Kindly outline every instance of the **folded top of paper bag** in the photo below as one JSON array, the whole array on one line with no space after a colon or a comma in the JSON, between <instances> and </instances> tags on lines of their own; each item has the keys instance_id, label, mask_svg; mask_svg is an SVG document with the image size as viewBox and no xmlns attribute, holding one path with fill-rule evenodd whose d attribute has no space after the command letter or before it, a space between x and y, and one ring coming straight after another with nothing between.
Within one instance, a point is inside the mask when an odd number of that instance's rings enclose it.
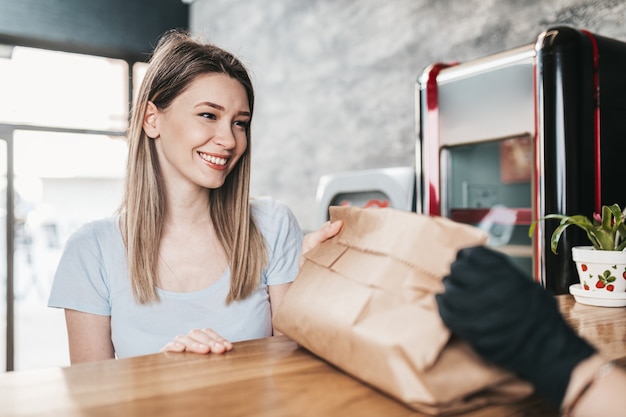
<instances>
[{"instance_id":1,"label":"folded top of paper bag","mask_svg":"<svg viewBox=\"0 0 626 417\"><path fill-rule=\"evenodd\" d=\"M391 208L367 209L348 207L333 206L329 208L331 220L341 220L350 227L344 227L336 237L337 241L364 251L383 254L427 271L436 276L442 277L449 273L449 266L455 259L459 249L466 247L486 244L488 236L485 232L475 227L453 221L444 217L434 217Z\"/></svg>"}]
</instances>

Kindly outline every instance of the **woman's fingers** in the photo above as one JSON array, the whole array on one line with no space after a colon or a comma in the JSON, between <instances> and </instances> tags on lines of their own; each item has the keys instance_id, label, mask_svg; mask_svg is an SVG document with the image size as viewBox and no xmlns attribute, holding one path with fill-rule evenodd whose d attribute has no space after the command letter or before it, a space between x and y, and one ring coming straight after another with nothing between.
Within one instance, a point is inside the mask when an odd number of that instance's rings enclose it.
<instances>
[{"instance_id":1,"label":"woman's fingers","mask_svg":"<svg viewBox=\"0 0 626 417\"><path fill-rule=\"evenodd\" d=\"M179 352L208 353L223 353L232 350L232 344L210 328L203 329L194 329L184 336L177 336L174 340L170 342L161 349L162 352Z\"/></svg>"},{"instance_id":2,"label":"woman's fingers","mask_svg":"<svg viewBox=\"0 0 626 417\"><path fill-rule=\"evenodd\" d=\"M317 246L327 240L333 237L339 233L343 224L342 220L338 220L332 222L328 221L325 223L316 231L309 233L304 237L302 247L302 254L309 250Z\"/></svg>"},{"instance_id":3,"label":"woman's fingers","mask_svg":"<svg viewBox=\"0 0 626 417\"><path fill-rule=\"evenodd\" d=\"M344 221L338 220L332 222L328 221L321 226L321 228L314 232L309 233L304 236L302 246L302 254L303 254L327 240L333 237L339 233ZM299 264L300 268L304 262L304 258L301 257Z\"/></svg>"},{"instance_id":4,"label":"woman's fingers","mask_svg":"<svg viewBox=\"0 0 626 417\"><path fill-rule=\"evenodd\" d=\"M184 344L174 341L172 341L165 345L160 351L163 352L184 352L186 348Z\"/></svg>"},{"instance_id":5,"label":"woman's fingers","mask_svg":"<svg viewBox=\"0 0 626 417\"><path fill-rule=\"evenodd\" d=\"M188 337L192 339L198 349L204 349L206 345L212 352L221 353L232 349L232 344L210 328L205 328L203 329L194 329L189 332Z\"/></svg>"}]
</instances>

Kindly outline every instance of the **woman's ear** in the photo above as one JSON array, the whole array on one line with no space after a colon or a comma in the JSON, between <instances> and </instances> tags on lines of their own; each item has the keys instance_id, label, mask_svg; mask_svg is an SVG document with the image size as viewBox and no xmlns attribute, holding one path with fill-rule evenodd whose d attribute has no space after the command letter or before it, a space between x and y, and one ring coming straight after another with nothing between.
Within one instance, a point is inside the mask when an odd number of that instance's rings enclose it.
<instances>
[{"instance_id":1,"label":"woman's ear","mask_svg":"<svg viewBox=\"0 0 626 417\"><path fill-rule=\"evenodd\" d=\"M159 137L159 130L158 109L155 104L148 100L144 115L143 122L143 129L148 137L153 139Z\"/></svg>"}]
</instances>

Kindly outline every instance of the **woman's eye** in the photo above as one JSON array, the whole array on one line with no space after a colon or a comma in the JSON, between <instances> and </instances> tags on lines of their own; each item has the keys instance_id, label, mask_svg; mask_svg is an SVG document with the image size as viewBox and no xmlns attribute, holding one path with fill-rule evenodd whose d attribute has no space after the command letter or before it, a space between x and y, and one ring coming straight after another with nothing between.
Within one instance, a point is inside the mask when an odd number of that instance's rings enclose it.
<instances>
[{"instance_id":1,"label":"woman's eye","mask_svg":"<svg viewBox=\"0 0 626 417\"><path fill-rule=\"evenodd\" d=\"M200 116L201 116L208 119L214 120L216 119L216 115L212 113L201 113Z\"/></svg>"},{"instance_id":2,"label":"woman's eye","mask_svg":"<svg viewBox=\"0 0 626 417\"><path fill-rule=\"evenodd\" d=\"M234 123L235 125L240 127L244 129L247 129L249 125L249 121L235 121Z\"/></svg>"}]
</instances>

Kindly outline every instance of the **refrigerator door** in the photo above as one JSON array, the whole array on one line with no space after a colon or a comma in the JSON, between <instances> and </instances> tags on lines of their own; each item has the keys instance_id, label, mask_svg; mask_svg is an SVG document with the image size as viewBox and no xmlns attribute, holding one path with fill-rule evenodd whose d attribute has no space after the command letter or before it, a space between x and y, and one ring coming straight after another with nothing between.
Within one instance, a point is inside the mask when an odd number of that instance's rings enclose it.
<instances>
[{"instance_id":1,"label":"refrigerator door","mask_svg":"<svg viewBox=\"0 0 626 417\"><path fill-rule=\"evenodd\" d=\"M537 164L538 180L536 194L537 218L550 213L591 215L601 211L601 206L616 203L623 207L626 197L626 188L621 185L620 160L626 149L626 129L624 125L626 85L626 44L581 30L568 27L554 27L539 35L535 47L537 54L536 76L537 80ZM573 246L590 244L584 232L578 228L568 228L561 239L557 256L550 251L550 238L558 223L546 221L536 235L536 274L543 277L545 285L555 293L567 293L570 284L577 282L577 274L570 252Z\"/></svg>"}]
</instances>

